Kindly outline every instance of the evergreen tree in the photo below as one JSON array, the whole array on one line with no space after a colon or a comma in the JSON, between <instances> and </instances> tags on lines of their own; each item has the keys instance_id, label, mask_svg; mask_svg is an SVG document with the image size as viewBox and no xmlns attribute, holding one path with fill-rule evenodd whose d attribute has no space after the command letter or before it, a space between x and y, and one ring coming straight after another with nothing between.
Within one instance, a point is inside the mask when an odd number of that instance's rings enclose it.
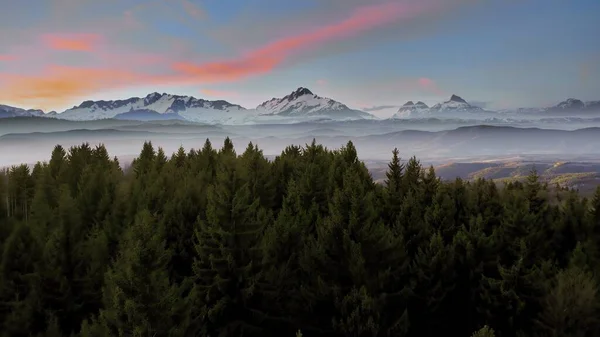
<instances>
[{"instance_id":1,"label":"evergreen tree","mask_svg":"<svg viewBox=\"0 0 600 337\"><path fill-rule=\"evenodd\" d=\"M106 275L103 299L104 307L100 312L100 321L96 324L105 325L114 336L152 336L183 335L182 328L179 324L181 317L178 290L169 282L166 266L169 260L169 253L165 248L165 243L161 233L157 231L153 217L148 211L141 211L136 217L136 221L125 233L122 241L117 259ZM93 327L85 329L101 329L101 327Z\"/></svg>"},{"instance_id":2,"label":"evergreen tree","mask_svg":"<svg viewBox=\"0 0 600 337\"><path fill-rule=\"evenodd\" d=\"M216 335L223 336L258 333L259 327L253 318L254 304L257 300L254 292L260 268L259 240L263 231L259 209L259 199L251 199L249 183L243 183L236 171L235 163L232 162L235 154L228 138L220 153L221 161L214 185L209 188L206 215L206 221L200 221L196 234L197 241L196 246L197 259L194 263L195 284L190 298L197 309L194 313L195 324L203 335L210 336Z\"/></svg>"},{"instance_id":3,"label":"evergreen tree","mask_svg":"<svg viewBox=\"0 0 600 337\"><path fill-rule=\"evenodd\" d=\"M403 200L405 196L405 189L403 183L403 174L404 166L400 161L399 153L396 147L393 152L393 156L392 160L388 165L388 169L386 173L384 201L385 206L385 210L383 214L386 223L391 226L395 226L398 219L398 215L400 214Z\"/></svg>"},{"instance_id":4,"label":"evergreen tree","mask_svg":"<svg viewBox=\"0 0 600 337\"><path fill-rule=\"evenodd\" d=\"M375 184L352 142L332 151L314 141L306 146L289 146L272 162L251 142L239 157L229 137L218 152L207 138L202 149L185 151L182 147L170 158L147 141L130 169L122 170L116 158L111 159L106 148L85 143L65 151L60 145L54 148L49 163L16 166L0 171L0 336L302 336L428 336L449 335L541 337L546 336L599 336L597 284L600 280L600 188L590 200L567 188L551 191L534 169L524 181L515 180L500 188L494 181L457 179L449 181L438 178L432 166L426 171L414 156L405 166L394 149L383 184Z\"/></svg>"},{"instance_id":5,"label":"evergreen tree","mask_svg":"<svg viewBox=\"0 0 600 337\"><path fill-rule=\"evenodd\" d=\"M557 336L574 337L596 336L600 331L598 316L599 311L598 302L598 288L596 283L590 274L581 270L577 267L572 266L567 269L562 271L557 274L554 284L543 298L542 303L543 310L538 321L541 332L546 336L559 337Z\"/></svg>"},{"instance_id":6,"label":"evergreen tree","mask_svg":"<svg viewBox=\"0 0 600 337\"><path fill-rule=\"evenodd\" d=\"M37 266L40 258L40 249L28 226L23 223L18 223L5 243L0 266L0 318L3 334L7 336L28 336L45 330L45 319L38 292Z\"/></svg>"}]
</instances>

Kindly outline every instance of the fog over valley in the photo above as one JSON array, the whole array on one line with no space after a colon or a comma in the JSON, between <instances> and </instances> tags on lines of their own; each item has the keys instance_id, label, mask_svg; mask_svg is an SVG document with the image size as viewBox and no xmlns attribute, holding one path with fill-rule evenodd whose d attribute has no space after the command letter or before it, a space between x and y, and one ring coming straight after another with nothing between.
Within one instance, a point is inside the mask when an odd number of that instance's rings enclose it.
<instances>
[{"instance_id":1,"label":"fog over valley","mask_svg":"<svg viewBox=\"0 0 600 337\"><path fill-rule=\"evenodd\" d=\"M111 156L117 156L125 166L135 157L144 142L149 141L169 154L182 147L187 151L201 148L207 138L218 148L229 136L239 153L251 142L260 148L267 157L274 158L290 145L306 146L314 141L335 150L352 140L361 159L367 162L374 175L389 159L393 149L397 147L403 160L415 156L424 164L439 167L453 163L495 163L511 161L542 165L561 161L580 162L596 162L600 156L600 112L594 103L570 99L549 108L503 111L490 111L470 105L467 101L456 95L444 102L430 107L421 102L407 102L392 118L379 118L364 111L352 110L342 103L318 96L308 89L301 87L282 98L273 98L252 111L225 101L208 101L190 97L153 93L144 98L134 98L118 101L87 101L61 114L4 107L4 118L0 119L0 166L7 166L47 160L54 146L59 143L66 148L84 143L105 145ZM474 174L468 170L456 175L467 179ZM455 179L452 174L444 178Z\"/></svg>"}]
</instances>

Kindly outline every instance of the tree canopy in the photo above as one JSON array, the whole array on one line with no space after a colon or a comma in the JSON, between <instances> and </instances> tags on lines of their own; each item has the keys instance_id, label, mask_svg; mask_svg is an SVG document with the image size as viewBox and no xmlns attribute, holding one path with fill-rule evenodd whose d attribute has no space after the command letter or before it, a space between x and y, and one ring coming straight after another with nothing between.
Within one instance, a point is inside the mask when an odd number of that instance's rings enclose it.
<instances>
[{"instance_id":1,"label":"tree canopy","mask_svg":"<svg viewBox=\"0 0 600 337\"><path fill-rule=\"evenodd\" d=\"M207 336L373 336L460 336L583 337L600 335L600 188L591 201L580 197L576 191L561 191L560 199L542 183L534 170L525 182L498 186L494 181L440 181L432 168L424 168L415 157L403 163L396 148L392 153L384 183L375 183L351 142L333 151L313 142L303 147L290 146L273 160L267 160L255 143L238 152L229 138L219 149L208 140L194 151L181 148L171 156L147 141L129 169L123 170L116 158L111 158L105 147L85 144L67 149L56 145L49 162L11 167L0 175L0 336Z\"/></svg>"}]
</instances>

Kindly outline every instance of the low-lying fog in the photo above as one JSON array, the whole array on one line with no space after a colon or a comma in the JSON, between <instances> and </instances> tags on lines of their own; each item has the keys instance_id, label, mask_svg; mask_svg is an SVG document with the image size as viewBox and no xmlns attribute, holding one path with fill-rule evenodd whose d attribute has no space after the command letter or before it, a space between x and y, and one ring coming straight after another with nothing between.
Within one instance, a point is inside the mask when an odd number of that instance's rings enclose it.
<instances>
[{"instance_id":1,"label":"low-lying fog","mask_svg":"<svg viewBox=\"0 0 600 337\"><path fill-rule=\"evenodd\" d=\"M561 123L557 119L553 122L512 125L506 122L487 125L477 125L467 120L406 120L390 121L314 122L283 125L277 124L227 126L194 124L185 122L143 122L108 120L85 122L71 122L59 120L21 119L7 119L0 121L0 166L4 166L48 160L54 145L60 144L67 148L87 141L90 145L105 144L111 155L126 159L138 154L144 141L152 141L155 146L160 146L168 153L174 153L181 145L187 150L202 147L208 137L216 148L220 147L226 137L230 137L233 141L237 151L241 153L250 141L257 144L267 156L278 155L289 144L304 145L315 139L329 148L339 148L350 140L355 144L360 158L366 161L385 161L390 159L393 148L398 147L403 158L417 156L422 162L431 164L453 161L485 160L516 156L524 156L568 160L587 160L600 157L600 120L590 119L583 121L576 119Z\"/></svg>"}]
</instances>

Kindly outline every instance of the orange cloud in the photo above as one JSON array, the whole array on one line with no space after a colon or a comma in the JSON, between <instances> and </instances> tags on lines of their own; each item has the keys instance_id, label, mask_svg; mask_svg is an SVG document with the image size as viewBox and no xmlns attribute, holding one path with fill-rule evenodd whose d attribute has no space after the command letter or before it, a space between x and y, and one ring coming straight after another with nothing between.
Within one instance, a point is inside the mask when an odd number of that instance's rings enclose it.
<instances>
[{"instance_id":1,"label":"orange cloud","mask_svg":"<svg viewBox=\"0 0 600 337\"><path fill-rule=\"evenodd\" d=\"M167 61L167 56L148 55L137 57L135 52L110 52L96 48L104 37L93 34L47 34L42 36L42 42L52 50L94 51L93 57L98 57L104 66L81 68L57 66L48 66L42 71L30 76L0 74L0 98L16 103L34 103L43 108L63 106L94 92L141 85L192 85L234 81L270 72L285 61L300 52L314 49L331 41L348 38L379 26L404 18L416 16L426 8L420 4L419 6L388 2L387 3L360 7L344 20L306 32L275 41L232 59L201 63ZM153 72L163 70L167 73L159 74L140 71L149 65ZM205 94L223 94L209 89ZM128 12L126 17L134 13Z\"/></svg>"},{"instance_id":2,"label":"orange cloud","mask_svg":"<svg viewBox=\"0 0 600 337\"><path fill-rule=\"evenodd\" d=\"M205 95L207 96L216 97L225 97L225 96L229 97L233 97L238 96L238 93L230 91L225 91L209 89L201 89L200 92Z\"/></svg>"},{"instance_id":3,"label":"orange cloud","mask_svg":"<svg viewBox=\"0 0 600 337\"><path fill-rule=\"evenodd\" d=\"M152 80L146 76L127 71L110 69L94 68L81 68L58 66L48 66L41 74L32 76L14 75L1 75L0 80L8 82L10 86L5 86L0 93L0 99L8 100L17 103L35 102L38 106L59 105L64 104L74 97L82 96L98 90L123 86L133 82L139 83L145 80Z\"/></svg>"},{"instance_id":4,"label":"orange cloud","mask_svg":"<svg viewBox=\"0 0 600 337\"><path fill-rule=\"evenodd\" d=\"M81 51L87 51L85 52L93 51L98 43L103 39L99 34L45 34L41 37L44 44L48 47L54 50Z\"/></svg>"},{"instance_id":5,"label":"orange cloud","mask_svg":"<svg viewBox=\"0 0 600 337\"><path fill-rule=\"evenodd\" d=\"M281 62L281 58L274 56L265 58L255 57L250 57L237 60L218 62L210 62L198 65L190 62L181 62L172 64L172 68L185 76L194 76L196 81L205 82L234 81L248 76L270 72L275 66Z\"/></svg>"}]
</instances>

